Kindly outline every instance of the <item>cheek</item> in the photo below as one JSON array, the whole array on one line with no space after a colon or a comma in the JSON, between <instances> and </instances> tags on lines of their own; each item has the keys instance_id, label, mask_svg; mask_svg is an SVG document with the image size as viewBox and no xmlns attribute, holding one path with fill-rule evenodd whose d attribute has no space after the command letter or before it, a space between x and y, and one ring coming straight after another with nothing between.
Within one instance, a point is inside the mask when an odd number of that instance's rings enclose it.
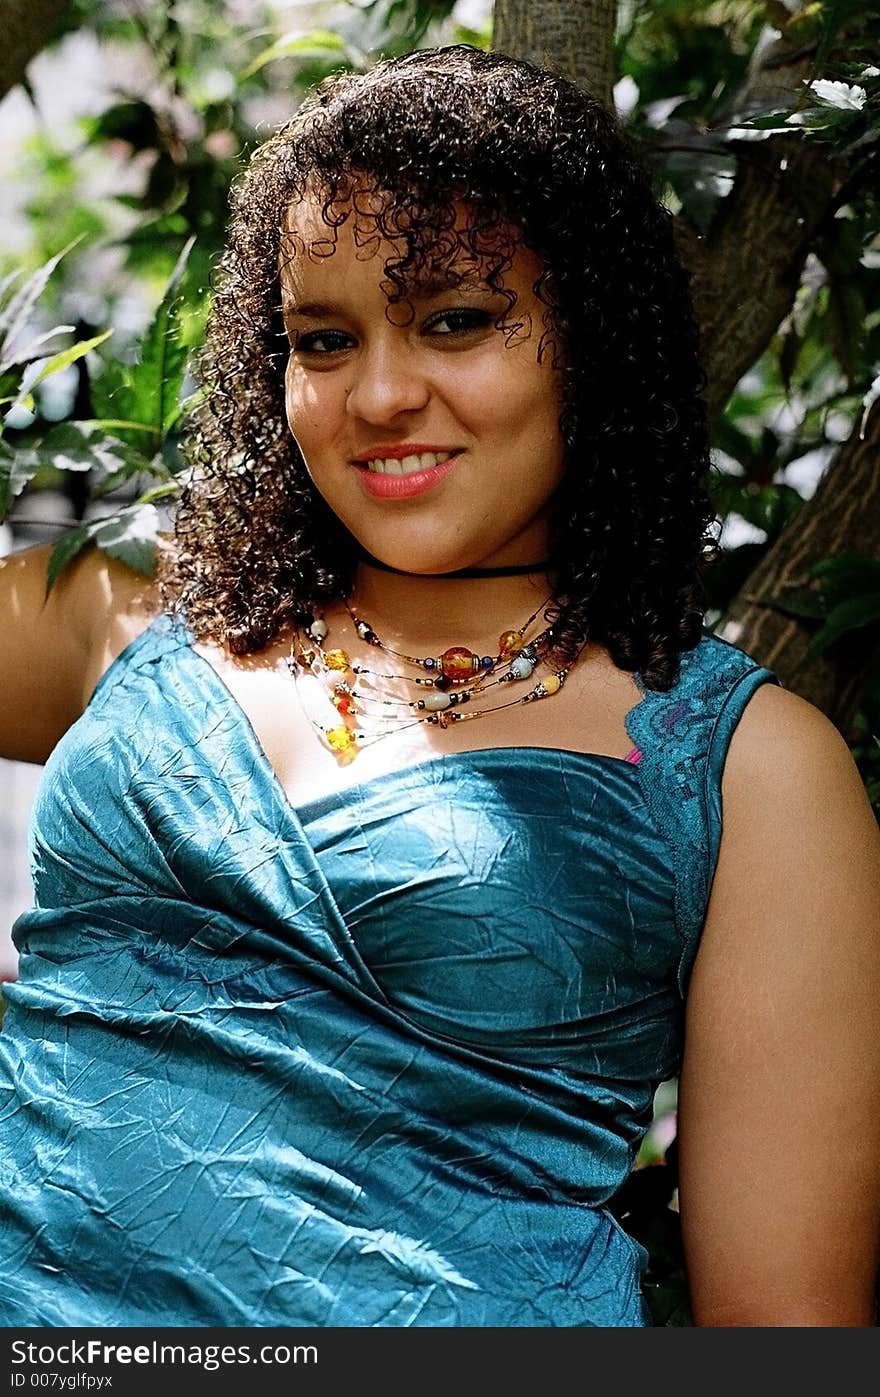
<instances>
[{"instance_id":1,"label":"cheek","mask_svg":"<svg viewBox=\"0 0 880 1397\"><path fill-rule=\"evenodd\" d=\"M512 347L504 351L505 359L491 386L491 393L497 415L512 414L519 420L527 418L536 423L557 422L562 407L560 393L561 384L559 375L553 369L546 355L540 364L537 360L534 339Z\"/></svg>"},{"instance_id":2,"label":"cheek","mask_svg":"<svg viewBox=\"0 0 880 1397\"><path fill-rule=\"evenodd\" d=\"M544 371L542 367L532 364L530 371L520 375L516 390L508 401L509 420L515 421L522 435L534 446L551 455L562 454L564 446L559 426L562 404L555 376Z\"/></svg>"},{"instance_id":3,"label":"cheek","mask_svg":"<svg viewBox=\"0 0 880 1397\"><path fill-rule=\"evenodd\" d=\"M508 441L512 432L518 434L530 430L536 412L543 408L542 397L547 391L536 375L534 364L515 364L498 355L482 361L474 358L457 366L434 383L438 396L444 398L456 417L480 438L499 435Z\"/></svg>"},{"instance_id":4,"label":"cheek","mask_svg":"<svg viewBox=\"0 0 880 1397\"><path fill-rule=\"evenodd\" d=\"M303 450L319 445L321 441L330 435L333 425L333 415L332 396L329 384L323 388L320 381L309 376L295 360L290 360L285 376L285 400L287 420L290 430Z\"/></svg>"}]
</instances>

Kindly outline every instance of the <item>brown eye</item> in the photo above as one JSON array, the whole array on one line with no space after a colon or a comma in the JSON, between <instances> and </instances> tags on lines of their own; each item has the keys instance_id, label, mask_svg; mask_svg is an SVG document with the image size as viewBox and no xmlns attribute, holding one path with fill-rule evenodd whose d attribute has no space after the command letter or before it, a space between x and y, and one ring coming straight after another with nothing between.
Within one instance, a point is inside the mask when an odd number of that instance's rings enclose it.
<instances>
[{"instance_id":1,"label":"brown eye","mask_svg":"<svg viewBox=\"0 0 880 1397\"><path fill-rule=\"evenodd\" d=\"M348 347L350 337L339 331L324 330L299 334L295 336L293 348L295 352L307 354L332 354Z\"/></svg>"},{"instance_id":2,"label":"brown eye","mask_svg":"<svg viewBox=\"0 0 880 1397\"><path fill-rule=\"evenodd\" d=\"M493 322L493 316L487 311L476 308L461 308L443 311L429 319L425 328L432 333L436 332L442 335L460 335L484 328Z\"/></svg>"}]
</instances>

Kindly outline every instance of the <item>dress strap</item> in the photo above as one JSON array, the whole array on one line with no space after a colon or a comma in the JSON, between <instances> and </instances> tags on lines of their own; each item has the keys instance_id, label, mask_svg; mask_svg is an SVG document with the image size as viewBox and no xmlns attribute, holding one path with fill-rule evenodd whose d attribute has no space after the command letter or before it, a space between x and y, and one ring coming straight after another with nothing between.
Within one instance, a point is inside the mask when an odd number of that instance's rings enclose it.
<instances>
[{"instance_id":1,"label":"dress strap","mask_svg":"<svg viewBox=\"0 0 880 1397\"><path fill-rule=\"evenodd\" d=\"M628 733L642 754L637 763L650 816L669 844L675 873L675 915L683 947L677 975L682 996L697 952L719 853L722 829L721 779L727 750L735 727L751 695L765 682L780 684L777 676L737 647L705 629L699 645L681 655L681 671L677 683L666 693L643 689L644 699L628 714Z\"/></svg>"},{"instance_id":2,"label":"dress strap","mask_svg":"<svg viewBox=\"0 0 880 1397\"><path fill-rule=\"evenodd\" d=\"M122 679L128 670L153 661L166 652L172 651L188 644L191 637L183 617L164 610L158 614L114 659L99 679L89 701L89 707L103 700Z\"/></svg>"}]
</instances>

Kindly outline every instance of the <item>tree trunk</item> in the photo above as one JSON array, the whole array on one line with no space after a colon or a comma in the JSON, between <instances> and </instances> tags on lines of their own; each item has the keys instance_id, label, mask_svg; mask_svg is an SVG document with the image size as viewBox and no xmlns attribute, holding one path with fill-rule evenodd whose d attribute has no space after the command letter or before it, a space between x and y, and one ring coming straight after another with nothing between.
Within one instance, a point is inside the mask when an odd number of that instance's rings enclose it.
<instances>
[{"instance_id":1,"label":"tree trunk","mask_svg":"<svg viewBox=\"0 0 880 1397\"><path fill-rule=\"evenodd\" d=\"M616 19L616 3L612 0L495 0L492 46L497 50L551 69L566 77L613 109L613 43Z\"/></svg>"},{"instance_id":2,"label":"tree trunk","mask_svg":"<svg viewBox=\"0 0 880 1397\"><path fill-rule=\"evenodd\" d=\"M798 618L788 616L768 604L766 599L783 601L787 589L809 585L808 568L824 557L851 551L876 557L880 526L880 401L871 410L861 440L858 422L823 477L813 497L804 504L751 575L717 628L717 633L777 672L782 683L823 711L851 743L854 738L852 722L870 658L859 631L843 637L832 658L826 653L816 658L804 657L814 630Z\"/></svg>"},{"instance_id":3,"label":"tree trunk","mask_svg":"<svg viewBox=\"0 0 880 1397\"><path fill-rule=\"evenodd\" d=\"M4 0L2 11L4 44L0 48L0 98L6 95L22 78L29 62L46 45L70 0Z\"/></svg>"}]
</instances>

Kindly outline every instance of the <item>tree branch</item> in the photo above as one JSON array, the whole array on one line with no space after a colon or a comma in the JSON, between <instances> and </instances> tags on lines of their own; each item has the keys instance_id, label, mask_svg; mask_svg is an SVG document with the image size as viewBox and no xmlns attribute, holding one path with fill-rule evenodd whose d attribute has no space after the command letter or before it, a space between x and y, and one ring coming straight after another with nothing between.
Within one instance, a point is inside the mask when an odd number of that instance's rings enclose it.
<instances>
[{"instance_id":1,"label":"tree branch","mask_svg":"<svg viewBox=\"0 0 880 1397\"><path fill-rule=\"evenodd\" d=\"M710 420L716 420L740 377L760 356L794 303L806 257L825 219L841 175L835 161L800 134L777 136L761 143L748 143L740 155L734 187L723 203L707 238L700 240L677 229L678 246L692 274L692 293L701 336L703 358L709 380L708 397Z\"/></svg>"},{"instance_id":2,"label":"tree branch","mask_svg":"<svg viewBox=\"0 0 880 1397\"><path fill-rule=\"evenodd\" d=\"M682 238L679 244L693 277L692 290L709 382L708 397L710 420L716 420L742 374L759 358L794 302L806 257L830 209L836 192L847 171L828 149L797 129L765 139L733 142L728 147L738 158L733 189L722 202L706 239ZM748 113L797 107L805 97L804 83L813 76L815 45L804 46L769 29L756 47L745 82L725 120Z\"/></svg>"}]
</instances>

